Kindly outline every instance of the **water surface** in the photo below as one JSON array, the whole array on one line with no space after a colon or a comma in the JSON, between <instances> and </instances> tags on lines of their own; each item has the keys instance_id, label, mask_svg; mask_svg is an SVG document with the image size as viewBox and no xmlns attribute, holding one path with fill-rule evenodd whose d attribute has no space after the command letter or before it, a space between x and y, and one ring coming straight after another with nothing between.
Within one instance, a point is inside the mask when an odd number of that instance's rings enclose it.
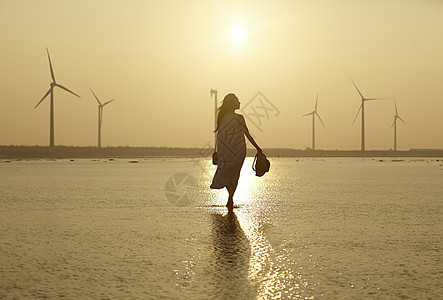
<instances>
[{"instance_id":1,"label":"water surface","mask_svg":"<svg viewBox=\"0 0 443 300\"><path fill-rule=\"evenodd\" d=\"M224 207L228 192L208 189L214 169L208 160L200 159L142 159L132 163L128 160L59 160L15 161L0 163L0 298L84 298L199 299L214 298L254 299L303 298L348 299L439 298L442 293L441 237L442 233L443 166L440 159L317 159L273 158L271 162L271 171L261 178L255 177L250 167L252 160L246 159L235 200L240 207L229 215Z\"/></svg>"}]
</instances>

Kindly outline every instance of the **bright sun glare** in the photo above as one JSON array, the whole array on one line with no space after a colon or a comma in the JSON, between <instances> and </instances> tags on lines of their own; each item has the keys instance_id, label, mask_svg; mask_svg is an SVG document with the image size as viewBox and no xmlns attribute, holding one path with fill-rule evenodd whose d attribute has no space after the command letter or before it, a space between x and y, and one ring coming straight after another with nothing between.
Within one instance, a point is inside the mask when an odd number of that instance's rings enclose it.
<instances>
[{"instance_id":1,"label":"bright sun glare","mask_svg":"<svg viewBox=\"0 0 443 300\"><path fill-rule=\"evenodd\" d=\"M245 32L243 28L244 27L239 26L235 26L231 31L231 37L233 41L237 44L241 44L245 37Z\"/></svg>"}]
</instances>

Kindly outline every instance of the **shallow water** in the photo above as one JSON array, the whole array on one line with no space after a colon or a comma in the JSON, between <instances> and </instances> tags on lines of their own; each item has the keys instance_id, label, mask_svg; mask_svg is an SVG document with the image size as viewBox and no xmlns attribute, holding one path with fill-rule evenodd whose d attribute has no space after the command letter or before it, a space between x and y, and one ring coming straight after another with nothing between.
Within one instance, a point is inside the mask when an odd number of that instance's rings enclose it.
<instances>
[{"instance_id":1,"label":"shallow water","mask_svg":"<svg viewBox=\"0 0 443 300\"><path fill-rule=\"evenodd\" d=\"M276 299L281 298L324 299L437 299L443 293L441 252L443 191L443 163L434 159L382 159L314 159L272 158L270 172L260 178L254 176L249 158L245 161L235 199L239 207L230 215L223 206L227 195L225 191L208 189L214 169L206 159L141 159L135 164L125 160L100 160L14 161L0 164L0 298L77 298L208 299Z\"/></svg>"}]
</instances>

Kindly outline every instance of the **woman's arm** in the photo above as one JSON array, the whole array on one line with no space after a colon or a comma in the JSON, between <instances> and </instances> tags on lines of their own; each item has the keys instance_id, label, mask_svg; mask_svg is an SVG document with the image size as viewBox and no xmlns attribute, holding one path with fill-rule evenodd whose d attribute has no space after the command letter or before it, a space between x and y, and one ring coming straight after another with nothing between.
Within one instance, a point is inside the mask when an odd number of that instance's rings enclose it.
<instances>
[{"instance_id":1,"label":"woman's arm","mask_svg":"<svg viewBox=\"0 0 443 300\"><path fill-rule=\"evenodd\" d=\"M248 128L245 121L244 116L240 115L239 114L239 118L245 135L252 145L256 148L258 152L262 152L261 148L258 145L253 138L249 132Z\"/></svg>"}]
</instances>

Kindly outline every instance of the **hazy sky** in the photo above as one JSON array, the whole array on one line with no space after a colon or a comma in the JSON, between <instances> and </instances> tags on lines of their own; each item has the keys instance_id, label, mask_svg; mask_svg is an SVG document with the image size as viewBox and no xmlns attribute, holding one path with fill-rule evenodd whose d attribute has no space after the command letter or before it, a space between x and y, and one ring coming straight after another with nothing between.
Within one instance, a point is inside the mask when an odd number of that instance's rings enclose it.
<instances>
[{"instance_id":1,"label":"hazy sky","mask_svg":"<svg viewBox=\"0 0 443 300\"><path fill-rule=\"evenodd\" d=\"M202 147L213 140L213 116L214 102L210 97L210 88L219 90L219 101L226 93L235 92L244 107L259 90L280 113L271 112L269 119L264 119L259 129L246 120L259 145L263 147L285 147L302 149L311 146L311 118L301 116L314 110L317 91L319 95L318 111L327 128L317 122L317 147L321 149L360 149L361 116L352 124L361 102L358 94L350 80L350 75L366 97L388 97L392 100L366 102L366 149L393 149L394 96L397 102L399 115L407 122L398 124L398 149L405 150L412 148L443 148L443 0L235 1L98 1L0 0L0 145L49 145L49 98L33 109L49 88L51 80L46 50L49 49L57 81L80 95L80 99L59 89L55 89L55 143L59 145L97 145L97 104L88 88L93 89L102 101L118 99L104 108L102 146L169 146ZM239 42L232 38L231 31L236 27L242 28L245 38ZM249 110L258 103L249 103Z\"/></svg>"}]
</instances>

